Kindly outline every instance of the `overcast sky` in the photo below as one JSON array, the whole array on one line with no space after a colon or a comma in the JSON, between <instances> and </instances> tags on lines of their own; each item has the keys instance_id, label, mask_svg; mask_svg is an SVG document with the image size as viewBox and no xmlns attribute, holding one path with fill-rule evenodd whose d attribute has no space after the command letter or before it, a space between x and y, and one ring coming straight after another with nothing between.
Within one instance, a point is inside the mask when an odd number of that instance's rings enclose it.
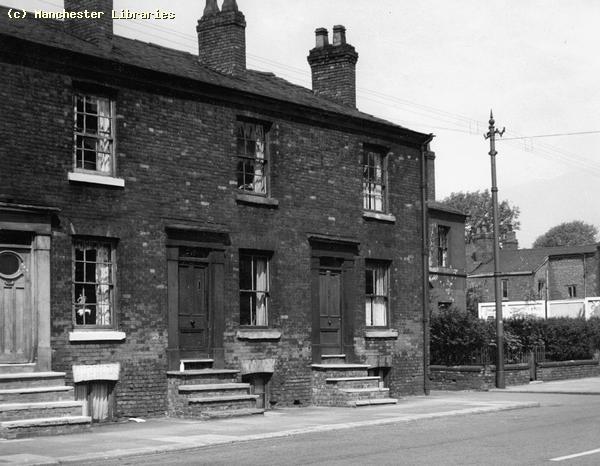
<instances>
[{"instance_id":1,"label":"overcast sky","mask_svg":"<svg viewBox=\"0 0 600 466\"><path fill-rule=\"evenodd\" d=\"M293 82L310 87L310 70L305 58L314 44L314 28L345 24L348 40L358 50L357 79L359 109L419 131L437 134L431 147L436 153L436 183L438 200L455 191L483 189L490 187L489 144L484 138L491 107L499 127L506 126L505 141L497 143L499 197L521 207L521 229L517 235L521 247L529 247L534 239L559 222L578 219L600 226L600 154L600 55L595 48L600 42L600 2L596 0L455 0L376 0L237 0L246 17L248 67L272 72ZM160 8L176 13L176 20L115 21L115 33L197 53L196 23L202 14L205 0L114 0L115 9L128 8L134 12ZM62 0L0 0L1 4L29 9L56 10L62 8ZM591 132L593 133L535 138L529 136Z\"/></svg>"}]
</instances>

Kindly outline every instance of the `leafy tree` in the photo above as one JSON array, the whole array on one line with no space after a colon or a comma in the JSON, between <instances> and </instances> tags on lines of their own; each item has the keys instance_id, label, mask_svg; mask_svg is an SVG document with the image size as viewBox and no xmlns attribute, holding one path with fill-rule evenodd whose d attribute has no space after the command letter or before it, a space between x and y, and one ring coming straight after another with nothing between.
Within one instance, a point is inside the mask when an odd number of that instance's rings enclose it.
<instances>
[{"instance_id":1,"label":"leafy tree","mask_svg":"<svg viewBox=\"0 0 600 466\"><path fill-rule=\"evenodd\" d=\"M452 193L441 201L447 205L453 207L462 211L469 216L466 220L465 229L465 242L471 243L475 234L483 231L493 233L493 224L492 197L488 189L481 191ZM511 230L518 230L520 226L518 219L521 210L516 206L511 206L507 200L504 200L499 203L499 231L501 237Z\"/></svg>"},{"instance_id":2,"label":"leafy tree","mask_svg":"<svg viewBox=\"0 0 600 466\"><path fill-rule=\"evenodd\" d=\"M572 221L570 222L565 222L552 228L542 235L537 238L533 244L533 248L564 246L575 246L584 245L596 242L596 237L598 234L598 230L594 225L586 223L582 221Z\"/></svg>"}]
</instances>

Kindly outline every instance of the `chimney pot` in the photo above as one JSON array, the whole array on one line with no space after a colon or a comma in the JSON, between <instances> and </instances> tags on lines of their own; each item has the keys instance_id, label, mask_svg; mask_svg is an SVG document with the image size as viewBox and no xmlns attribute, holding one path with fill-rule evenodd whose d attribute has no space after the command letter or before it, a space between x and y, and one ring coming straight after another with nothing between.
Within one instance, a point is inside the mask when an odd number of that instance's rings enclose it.
<instances>
[{"instance_id":1,"label":"chimney pot","mask_svg":"<svg viewBox=\"0 0 600 466\"><path fill-rule=\"evenodd\" d=\"M328 36L328 30L325 28L319 28L315 30L316 40L316 48L321 48L326 46L329 45Z\"/></svg>"},{"instance_id":2,"label":"chimney pot","mask_svg":"<svg viewBox=\"0 0 600 466\"><path fill-rule=\"evenodd\" d=\"M203 16L207 16L218 13L219 11L217 0L206 0L206 4L203 12Z\"/></svg>"},{"instance_id":3,"label":"chimney pot","mask_svg":"<svg viewBox=\"0 0 600 466\"><path fill-rule=\"evenodd\" d=\"M336 46L342 45L346 44L346 28L342 25L337 25L333 27L333 45Z\"/></svg>"},{"instance_id":4,"label":"chimney pot","mask_svg":"<svg viewBox=\"0 0 600 466\"><path fill-rule=\"evenodd\" d=\"M238 6L236 0L224 0L222 7L222 12L230 11L234 11L235 12L239 11Z\"/></svg>"}]
</instances>

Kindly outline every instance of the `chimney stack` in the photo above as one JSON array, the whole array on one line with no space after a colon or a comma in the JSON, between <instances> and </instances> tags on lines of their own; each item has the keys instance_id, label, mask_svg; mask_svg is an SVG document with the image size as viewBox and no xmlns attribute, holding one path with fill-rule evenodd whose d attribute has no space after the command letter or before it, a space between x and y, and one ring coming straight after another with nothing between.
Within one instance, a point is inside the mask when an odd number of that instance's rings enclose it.
<instances>
[{"instance_id":1,"label":"chimney stack","mask_svg":"<svg viewBox=\"0 0 600 466\"><path fill-rule=\"evenodd\" d=\"M507 250L518 250L518 241L516 237L516 232L512 230L512 226L510 223L508 226L508 230L504 236L502 240L502 249Z\"/></svg>"},{"instance_id":2,"label":"chimney stack","mask_svg":"<svg viewBox=\"0 0 600 466\"><path fill-rule=\"evenodd\" d=\"M316 28L316 46L309 52L308 61L311 67L313 91L317 94L337 101L352 108L356 108L356 75L355 71L358 54L355 48L346 42L346 30L344 26L336 25L333 29L333 44L329 44L327 28Z\"/></svg>"},{"instance_id":3,"label":"chimney stack","mask_svg":"<svg viewBox=\"0 0 600 466\"><path fill-rule=\"evenodd\" d=\"M104 51L111 51L113 43L113 22L112 18L113 0L64 0L64 7L66 11L82 12L85 10L105 13L99 18L65 19L65 28L66 32L96 45Z\"/></svg>"},{"instance_id":4,"label":"chimney stack","mask_svg":"<svg viewBox=\"0 0 600 466\"><path fill-rule=\"evenodd\" d=\"M246 71L246 54L245 31L246 24L244 15L239 10L236 0L224 0L220 12L216 0L206 0L206 4L202 18L198 22L197 28L199 48L199 60L209 68L229 74L238 74Z\"/></svg>"}]
</instances>

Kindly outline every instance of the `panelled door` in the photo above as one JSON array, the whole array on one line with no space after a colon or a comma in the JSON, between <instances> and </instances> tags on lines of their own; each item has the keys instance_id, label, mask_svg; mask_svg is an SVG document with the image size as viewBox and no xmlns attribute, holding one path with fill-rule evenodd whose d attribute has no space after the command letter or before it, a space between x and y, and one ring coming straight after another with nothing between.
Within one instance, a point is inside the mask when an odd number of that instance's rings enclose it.
<instances>
[{"instance_id":1,"label":"panelled door","mask_svg":"<svg viewBox=\"0 0 600 466\"><path fill-rule=\"evenodd\" d=\"M210 338L210 314L208 298L208 264L193 262L179 262L179 295L178 304L179 340L180 358L192 358L205 357L209 352L211 343Z\"/></svg>"},{"instance_id":2,"label":"panelled door","mask_svg":"<svg viewBox=\"0 0 600 466\"><path fill-rule=\"evenodd\" d=\"M331 268L323 268L319 270L319 296L320 318L320 338L321 354L343 354L342 343L342 278L341 269Z\"/></svg>"},{"instance_id":3,"label":"panelled door","mask_svg":"<svg viewBox=\"0 0 600 466\"><path fill-rule=\"evenodd\" d=\"M30 270L31 254L29 249L5 247L0 246L0 363L22 363L31 361L33 354L33 319L31 297L31 283Z\"/></svg>"}]
</instances>

